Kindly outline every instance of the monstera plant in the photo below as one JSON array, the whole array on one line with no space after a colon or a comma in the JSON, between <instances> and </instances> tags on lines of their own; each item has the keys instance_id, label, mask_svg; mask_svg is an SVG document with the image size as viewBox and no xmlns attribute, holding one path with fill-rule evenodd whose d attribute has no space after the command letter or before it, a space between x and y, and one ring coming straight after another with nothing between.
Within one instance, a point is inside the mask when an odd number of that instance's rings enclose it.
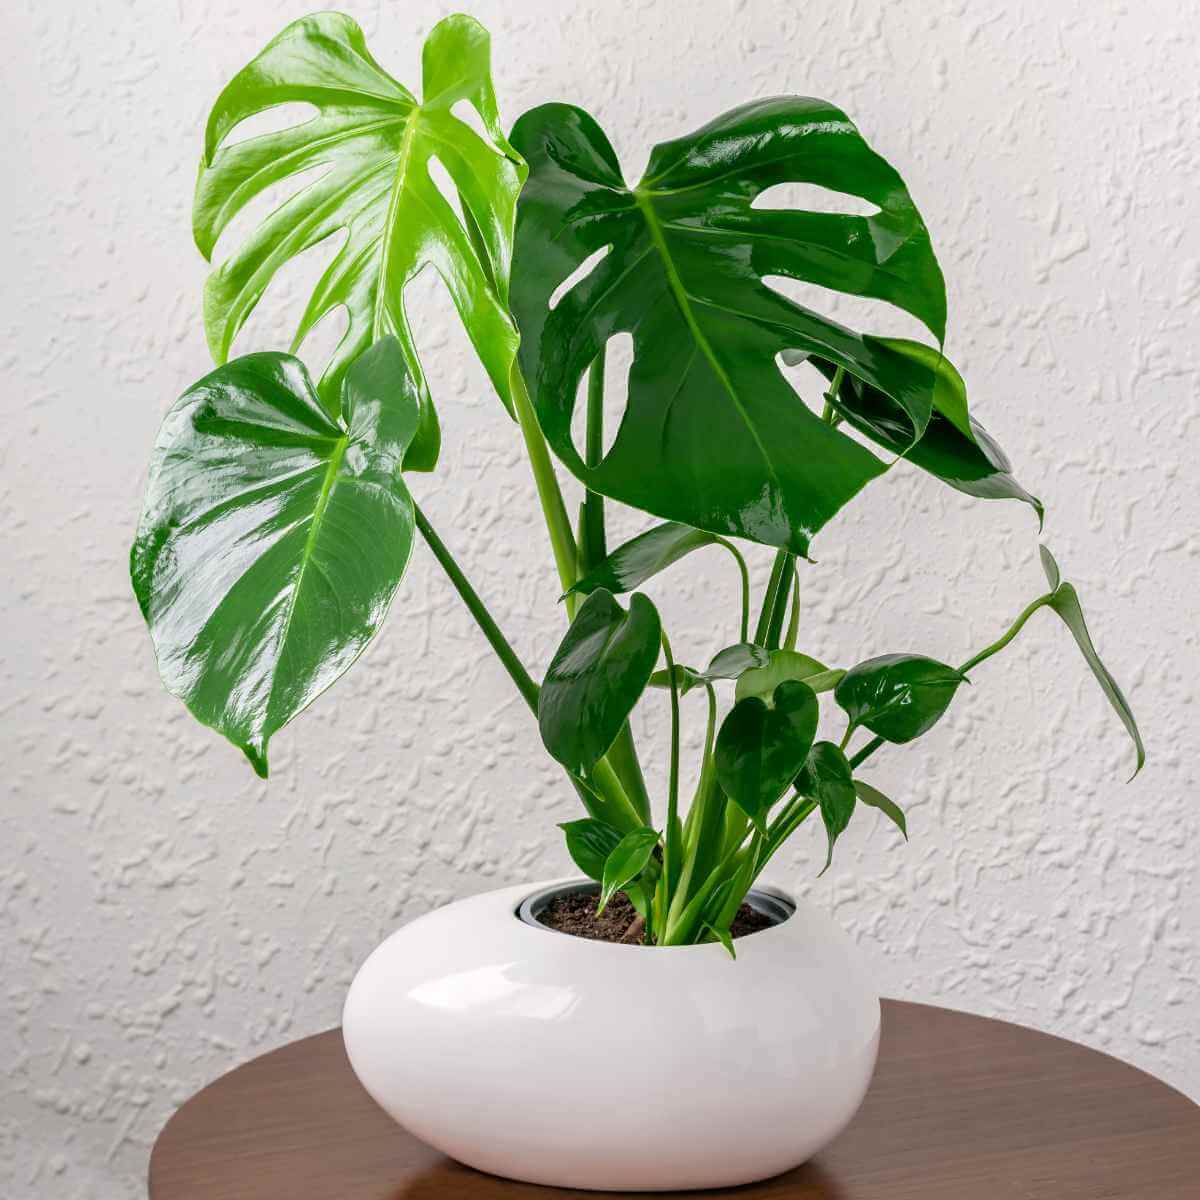
<instances>
[{"instance_id":1,"label":"monstera plant","mask_svg":"<svg viewBox=\"0 0 1200 1200\"><path fill-rule=\"evenodd\" d=\"M287 196L212 272L204 292L204 321L216 369L184 392L162 423L130 564L166 687L267 774L269 740L352 665L382 624L418 536L434 554L528 706L584 812L563 826L573 861L598 884L600 908L623 892L637 911L640 936L653 945L724 942L744 896L777 850L808 818L820 814L829 860L859 805L877 810L906 833L903 810L858 773L880 747L909 743L938 723L961 687L1043 607L1059 615L1133 740L1139 769L1145 752L1128 705L1094 650L1075 590L1043 547L1048 586L997 641L957 666L906 650L830 666L805 653L800 583L814 538L874 479L910 465L969 495L1041 504L1014 479L1008 459L968 410L964 381L945 357L946 291L927 227L901 178L833 104L792 95L754 101L655 147L641 182L629 184L599 124L580 108L554 102L527 112L505 136L491 82L488 34L466 15L443 19L424 43L420 99L378 66L353 20L329 12L291 23L222 90L209 118L194 203L194 240L207 257L230 222L270 187ZM413 496L416 476L438 467L439 420L405 307L405 286L426 267L438 274L527 453L561 586L545 597L545 619L567 621L561 643L538 684ZM674 647L642 585L700 546L727 550L739 581L740 605L712 613L713 644ZM314 245L341 239L296 321L293 345L228 359L235 337L278 273ZM783 295L778 278L884 302L920 321L929 340L909 341L852 329ZM665 796L650 797L629 721L638 703L670 706ZM604 428L605 346L621 333L633 337L625 410L607 449ZM703 696L704 743L691 805L681 804L680 730L691 694ZM856 199L871 215L772 206L770 190L801 183ZM309 331L337 309L349 326L328 362L301 361ZM297 101L312 111L283 129L232 141L243 120ZM613 550L606 543L606 507L616 502L657 522ZM754 606L747 555L773 555L768 584ZM571 518L554 457L578 487L578 521ZM842 719L838 741L818 737L822 714ZM787 372L801 363L816 384L806 396Z\"/></svg>"}]
</instances>

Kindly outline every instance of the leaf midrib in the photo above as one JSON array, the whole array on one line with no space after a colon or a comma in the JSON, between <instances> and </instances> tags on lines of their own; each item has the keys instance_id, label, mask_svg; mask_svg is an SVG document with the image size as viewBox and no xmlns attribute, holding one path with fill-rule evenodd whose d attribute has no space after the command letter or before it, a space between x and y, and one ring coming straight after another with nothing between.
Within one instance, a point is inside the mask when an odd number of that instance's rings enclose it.
<instances>
[{"instance_id":1,"label":"leaf midrib","mask_svg":"<svg viewBox=\"0 0 1200 1200\"><path fill-rule=\"evenodd\" d=\"M661 226L650 199L635 187L631 192L645 222L652 242L661 257L670 288L694 340L725 389L732 403L761 455L768 474L776 488L782 493L783 487L766 448L740 400L729 376L699 325L691 306L691 297L684 285L669 251Z\"/></svg>"},{"instance_id":2,"label":"leaf midrib","mask_svg":"<svg viewBox=\"0 0 1200 1200\"><path fill-rule=\"evenodd\" d=\"M420 122L421 107L415 105L403 134L397 158L397 164L383 229L383 242L375 293L374 310L372 324L372 337L375 341L384 334L383 321L386 310L386 286L392 242L392 232L401 195L404 191L416 129Z\"/></svg>"}]
</instances>

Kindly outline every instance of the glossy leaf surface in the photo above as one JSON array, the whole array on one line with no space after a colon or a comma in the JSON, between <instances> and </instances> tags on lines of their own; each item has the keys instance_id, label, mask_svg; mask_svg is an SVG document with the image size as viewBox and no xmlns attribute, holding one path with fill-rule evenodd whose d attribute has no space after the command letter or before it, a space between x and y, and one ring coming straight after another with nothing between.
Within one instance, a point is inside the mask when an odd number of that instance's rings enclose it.
<instances>
[{"instance_id":1,"label":"glossy leaf surface","mask_svg":"<svg viewBox=\"0 0 1200 1200\"><path fill-rule=\"evenodd\" d=\"M848 825L854 811L856 792L850 765L843 752L831 742L823 741L815 745L796 782L798 792L817 801L827 835L827 858L821 873L828 869L831 863L835 843Z\"/></svg>"},{"instance_id":2,"label":"glossy leaf surface","mask_svg":"<svg viewBox=\"0 0 1200 1200\"><path fill-rule=\"evenodd\" d=\"M404 571L412 544L413 508L399 468L419 422L416 387L396 340L387 338L368 351L345 376L339 416L318 396L300 360L278 353L251 354L217 369L188 390L168 412L155 445L143 513L131 555L132 584L152 635L163 683L201 720L243 749L259 774L266 776L268 739L345 671L375 633Z\"/></svg>"},{"instance_id":3,"label":"glossy leaf surface","mask_svg":"<svg viewBox=\"0 0 1200 1200\"><path fill-rule=\"evenodd\" d=\"M522 116L512 133L513 143L529 162L530 176L518 206L513 301L523 338L519 357L547 437L557 454L590 489L669 519L806 553L811 536L886 465L856 441L818 418L797 396L781 372L776 356L788 348L839 363L901 405L920 433L930 417L934 375L928 365L785 298L767 282L777 275L855 295L879 298L920 318L940 343L945 323L944 285L924 224L897 173L870 149L845 114L821 100L783 97L752 102L723 115L692 134L654 147L644 179L627 187L609 142L589 114L564 104L545 105ZM572 442L571 419L580 378L609 338L625 330L635 339L626 410L610 451L590 467ZM752 206L765 188L800 181L863 198L879 209L869 216ZM559 298L555 293L601 250L604 256Z\"/></svg>"},{"instance_id":4,"label":"glossy leaf surface","mask_svg":"<svg viewBox=\"0 0 1200 1200\"><path fill-rule=\"evenodd\" d=\"M849 669L835 688L835 698L854 725L863 727L890 742L905 743L925 733L941 718L965 676L954 668L921 655L892 654L868 660Z\"/></svg>"},{"instance_id":5,"label":"glossy leaf surface","mask_svg":"<svg viewBox=\"0 0 1200 1200\"><path fill-rule=\"evenodd\" d=\"M634 589L694 550L714 543L717 539L710 533L674 521L657 526L631 539L615 550L574 585L571 592L587 594L602 586L617 595Z\"/></svg>"},{"instance_id":6,"label":"glossy leaf surface","mask_svg":"<svg viewBox=\"0 0 1200 1200\"><path fill-rule=\"evenodd\" d=\"M646 828L631 831L625 835L609 855L603 866L601 894L598 911L602 912L616 892L637 880L647 866L659 841L659 834L652 829Z\"/></svg>"},{"instance_id":7,"label":"glossy leaf surface","mask_svg":"<svg viewBox=\"0 0 1200 1200\"><path fill-rule=\"evenodd\" d=\"M506 306L516 198L525 168L502 134L490 72L489 34L472 18L456 14L437 23L425 43L422 59L424 99L420 101L374 62L358 24L342 14L327 12L301 18L285 28L223 89L210 114L192 216L196 243L207 258L231 220L266 189L316 168L319 177L304 181L212 272L205 290L204 309L210 347L216 361L223 362L238 331L278 272L299 254L339 232L346 235L299 318L293 348L331 311L344 308L350 324L318 386L327 408L336 413L341 380L349 364L373 341L390 334L398 338L421 399L421 424L405 467L431 470L438 452L438 428L403 302L403 288L426 265L440 274L498 393L509 404L509 374L518 339ZM229 136L242 121L281 104L311 104L316 115L278 131L230 143ZM466 224L443 196L429 168L436 160L453 182ZM473 108L488 136L484 138L452 111L459 103Z\"/></svg>"},{"instance_id":8,"label":"glossy leaf surface","mask_svg":"<svg viewBox=\"0 0 1200 1200\"><path fill-rule=\"evenodd\" d=\"M803 766L813 745L819 717L819 703L815 694L801 681L784 681L774 691L770 706L757 696L748 697L736 703L724 719L716 737L714 756L718 780L725 794L760 828L766 813L794 779Z\"/></svg>"},{"instance_id":9,"label":"glossy leaf surface","mask_svg":"<svg viewBox=\"0 0 1200 1200\"><path fill-rule=\"evenodd\" d=\"M898 805L887 796L871 785L859 779L854 779L853 784L858 799L863 803L880 811L894 823L907 841L908 839L905 815Z\"/></svg>"},{"instance_id":10,"label":"glossy leaf surface","mask_svg":"<svg viewBox=\"0 0 1200 1200\"><path fill-rule=\"evenodd\" d=\"M767 664L747 671L738 678L735 694L737 701L750 696L769 697L779 684L787 680L800 680L806 682L811 688L813 679L819 679L828 686L833 686L828 681L832 674L826 666L810 656L794 651L778 649L766 652L769 656Z\"/></svg>"},{"instance_id":11,"label":"glossy leaf surface","mask_svg":"<svg viewBox=\"0 0 1200 1200\"><path fill-rule=\"evenodd\" d=\"M619 831L605 822L594 818L584 818L560 824L565 836L568 851L573 861L586 876L597 881L602 880L604 863L623 837Z\"/></svg>"},{"instance_id":12,"label":"glossy leaf surface","mask_svg":"<svg viewBox=\"0 0 1200 1200\"><path fill-rule=\"evenodd\" d=\"M738 643L718 651L703 672L677 663L675 670L675 679L681 695L703 684L723 680L737 679L747 671L764 666L769 660L769 652L751 643ZM650 681L652 686L665 688L669 686L670 675L664 669L654 672Z\"/></svg>"},{"instance_id":13,"label":"glossy leaf surface","mask_svg":"<svg viewBox=\"0 0 1200 1200\"><path fill-rule=\"evenodd\" d=\"M1110 704L1122 722L1134 744L1136 756L1135 776L1145 763L1145 748L1132 711L1121 689L1103 663L1091 640L1077 592L1072 584L1062 581L1058 566L1049 550L1043 545L1041 549L1042 564L1053 592L1048 603L1068 627L1090 669L1097 680Z\"/></svg>"},{"instance_id":14,"label":"glossy leaf surface","mask_svg":"<svg viewBox=\"0 0 1200 1200\"><path fill-rule=\"evenodd\" d=\"M657 611L647 597L635 592L627 612L605 588L591 593L579 609L548 668L539 699L539 726L543 742L552 756L574 773L586 772L607 752L646 686L660 653L661 627Z\"/></svg>"},{"instance_id":15,"label":"glossy leaf surface","mask_svg":"<svg viewBox=\"0 0 1200 1200\"><path fill-rule=\"evenodd\" d=\"M1009 458L982 425L968 414L965 384L952 364L922 344L900 339L885 339L893 352L928 366L935 376L931 415L922 431L904 408L884 392L862 380L845 374L837 392L830 395L834 407L849 423L881 445L963 493L983 499L1018 499L1030 505L1041 521L1044 506L1015 479ZM814 358L812 363L831 380L837 370L834 363Z\"/></svg>"}]
</instances>

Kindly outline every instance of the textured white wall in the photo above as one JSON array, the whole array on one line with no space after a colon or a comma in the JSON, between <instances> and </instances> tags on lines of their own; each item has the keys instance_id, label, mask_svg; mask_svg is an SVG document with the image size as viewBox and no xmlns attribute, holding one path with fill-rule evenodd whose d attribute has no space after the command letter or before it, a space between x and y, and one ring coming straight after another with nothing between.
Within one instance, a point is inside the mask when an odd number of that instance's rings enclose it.
<instances>
[{"instance_id":1,"label":"textured white wall","mask_svg":"<svg viewBox=\"0 0 1200 1200\"><path fill-rule=\"evenodd\" d=\"M202 1083L273 1045L334 1023L353 968L392 926L454 896L566 869L556 823L576 811L511 688L425 552L419 550L383 636L348 678L276 741L269 785L160 690L124 565L148 453L162 409L208 366L198 311L204 268L189 239L189 200L205 111L223 81L305 4L255 0L133 0L121 5L14 0L0 18L10 51L0 87L4 142L3 406L0 458L3 795L0 819L0 1189L6 1197L138 1197L149 1146L168 1113ZM650 145L751 96L794 90L837 100L905 175L931 227L951 288L950 343L981 415L1049 506L1047 538L1083 594L1097 641L1129 693L1146 732L1151 764L1129 787L1130 750L1062 629L1045 613L919 746L882 755L870 775L910 809L910 846L870 814L859 815L819 884L818 831L802 833L781 872L833 911L876 961L884 990L1035 1024L1125 1057L1200 1097L1196 733L1200 282L1200 78L1196 71L1200 10L1168 0L1130 4L1033 0L748 0L689 4L480 0L472 9L494 31L496 78L507 118L544 99L573 99L597 113L634 172ZM905 648L957 660L994 637L1041 586L1033 522L1021 505L975 503L902 468L876 486L814 545L819 565L804 571L804 647L838 662ZM422 331L447 435L444 471L414 486L530 661L543 666L560 633L551 566L518 442L442 302ZM682 654L695 659L722 642L713 599L734 602L729 566L715 551L655 586ZM420 39L447 4L348 3L382 62L414 81ZM261 349L287 341L279 305L240 344Z\"/></svg>"}]
</instances>

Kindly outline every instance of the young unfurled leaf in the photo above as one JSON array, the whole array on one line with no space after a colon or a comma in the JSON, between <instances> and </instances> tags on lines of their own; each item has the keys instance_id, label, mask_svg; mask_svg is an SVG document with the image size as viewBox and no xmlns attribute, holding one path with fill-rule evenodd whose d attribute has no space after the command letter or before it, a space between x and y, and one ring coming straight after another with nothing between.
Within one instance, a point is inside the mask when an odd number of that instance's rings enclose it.
<instances>
[{"instance_id":1,"label":"young unfurled leaf","mask_svg":"<svg viewBox=\"0 0 1200 1200\"><path fill-rule=\"evenodd\" d=\"M834 845L849 823L855 806L856 792L850 765L843 752L831 742L821 741L814 746L795 783L797 791L817 801L819 805L828 840L827 858L820 875L831 866Z\"/></svg>"},{"instance_id":2,"label":"young unfurled leaf","mask_svg":"<svg viewBox=\"0 0 1200 1200\"><path fill-rule=\"evenodd\" d=\"M908 839L905 814L892 800L872 786L859 779L854 779L853 783L858 799L869 806L876 808L887 816L900 830L907 842Z\"/></svg>"},{"instance_id":3,"label":"young unfurled leaf","mask_svg":"<svg viewBox=\"0 0 1200 1200\"><path fill-rule=\"evenodd\" d=\"M757 696L764 699L768 698L779 684L787 680L801 680L815 691L824 690L833 685L827 681L834 676L834 672L814 658L795 651L777 649L766 652L770 658L767 664L744 672L738 678L734 698L739 701L750 696ZM827 686L820 690L812 685L815 678Z\"/></svg>"},{"instance_id":4,"label":"young unfurled leaf","mask_svg":"<svg viewBox=\"0 0 1200 1200\"><path fill-rule=\"evenodd\" d=\"M965 676L956 669L924 656L893 654L870 659L851 668L836 686L834 696L854 726L862 726L891 743L906 743L925 733L941 718Z\"/></svg>"},{"instance_id":5,"label":"young unfurled leaf","mask_svg":"<svg viewBox=\"0 0 1200 1200\"><path fill-rule=\"evenodd\" d=\"M715 940L721 944L729 955L731 959L736 960L736 952L729 928L719 928L711 924L705 923L702 927L702 932L707 932Z\"/></svg>"},{"instance_id":6,"label":"young unfurled leaf","mask_svg":"<svg viewBox=\"0 0 1200 1200\"><path fill-rule=\"evenodd\" d=\"M568 852L574 862L585 875L597 881L602 879L604 864L621 839L621 832L597 818L585 818L559 824L559 828L564 831Z\"/></svg>"},{"instance_id":7,"label":"young unfurled leaf","mask_svg":"<svg viewBox=\"0 0 1200 1200\"><path fill-rule=\"evenodd\" d=\"M819 716L819 703L814 691L802 682L789 679L775 687L769 706L761 697L751 696L737 702L727 715L717 734L714 758L719 782L726 795L761 829L764 825L765 814L800 771L812 747Z\"/></svg>"},{"instance_id":8,"label":"young unfurled leaf","mask_svg":"<svg viewBox=\"0 0 1200 1200\"><path fill-rule=\"evenodd\" d=\"M624 836L608 856L602 870L602 884L598 913L602 913L614 894L639 877L648 864L659 841L659 834L651 828L635 829Z\"/></svg>"},{"instance_id":9,"label":"young unfurled leaf","mask_svg":"<svg viewBox=\"0 0 1200 1200\"><path fill-rule=\"evenodd\" d=\"M154 449L145 502L130 561L132 583L153 640L163 682L202 721L241 747L259 774L266 776L268 740L349 668L379 628L408 561L414 529L413 505L399 468L418 426L417 386L394 338L385 338L360 357L345 376L340 406L332 406L316 392L301 361L287 354L265 353L243 356L215 370L184 393L165 417Z\"/></svg>"},{"instance_id":10,"label":"young unfurled leaf","mask_svg":"<svg viewBox=\"0 0 1200 1200\"><path fill-rule=\"evenodd\" d=\"M632 590L694 550L714 543L718 540L713 534L676 522L668 522L652 528L628 541L611 553L569 590L574 593L589 594L599 588L605 588L615 594L622 594Z\"/></svg>"},{"instance_id":11,"label":"young unfurled leaf","mask_svg":"<svg viewBox=\"0 0 1200 1200\"><path fill-rule=\"evenodd\" d=\"M1135 746L1136 759L1135 776L1145 763L1145 749L1132 711L1122 691L1101 660L1092 642L1077 593L1072 584L1062 582L1058 566L1049 550L1042 545L1041 554L1043 566L1053 592L1048 603L1067 626L1110 704L1122 722Z\"/></svg>"},{"instance_id":12,"label":"young unfurled leaf","mask_svg":"<svg viewBox=\"0 0 1200 1200\"><path fill-rule=\"evenodd\" d=\"M420 101L374 61L359 25L342 13L324 12L302 17L286 27L222 89L209 117L193 209L194 240L208 258L222 233L247 205L283 180L295 182L294 189L210 275L204 293L204 318L212 354L219 363L272 280L306 249L344 232L342 241L298 319L294 348L333 310L344 309L349 323L318 386L324 404L336 415L342 377L352 361L382 335L395 334L417 389L421 419L405 468L431 470L438 455L438 426L404 306L404 289L426 265L434 267L446 285L477 353L502 400L510 407L509 378L519 338L507 306L515 204L527 171L502 131L490 71L490 38L478 21L458 13L436 23L422 52L423 97ZM316 112L285 128L232 142L228 138L245 119L286 104L311 106ZM430 169L436 160L453 181L463 220L443 195ZM473 109L484 131L483 137L454 111L464 105ZM317 178L295 179L318 167Z\"/></svg>"},{"instance_id":13,"label":"young unfurled leaf","mask_svg":"<svg viewBox=\"0 0 1200 1200\"><path fill-rule=\"evenodd\" d=\"M543 742L552 756L570 770L579 773L589 770L609 749L647 684L659 655L661 635L659 616L652 603L642 594L634 594L627 613L607 589L598 589L583 602L551 662L539 695L539 726Z\"/></svg>"},{"instance_id":14,"label":"young unfurled leaf","mask_svg":"<svg viewBox=\"0 0 1200 1200\"><path fill-rule=\"evenodd\" d=\"M751 643L737 643L718 652L703 672L679 664L675 665L675 679L681 695L706 682L735 679L753 668L767 664L769 652ZM652 674L650 681L651 686L668 688L670 676L665 668Z\"/></svg>"},{"instance_id":15,"label":"young unfurled leaf","mask_svg":"<svg viewBox=\"0 0 1200 1200\"><path fill-rule=\"evenodd\" d=\"M919 433L929 419L935 376L929 364L894 351L885 340L857 332L785 297L766 282L773 274L884 301L921 319L940 344L945 324L945 287L922 219L898 174L871 149L845 114L823 100L788 96L756 100L725 113L692 133L655 146L640 184L626 184L611 143L586 111L563 104L546 104L523 115L513 129L513 144L528 160L531 174L519 202L512 300L522 334L520 358L548 442L586 487L662 518L807 554L810 537L887 465L799 402L779 367L778 354L789 349L822 354L878 387L908 413ZM610 337L627 330L634 338L627 402L612 446L599 462L586 463L571 435L579 381ZM821 185L861 197L877 208L871 217L754 205L761 192L789 180ZM609 251L551 307L556 291L601 248Z\"/></svg>"}]
</instances>

